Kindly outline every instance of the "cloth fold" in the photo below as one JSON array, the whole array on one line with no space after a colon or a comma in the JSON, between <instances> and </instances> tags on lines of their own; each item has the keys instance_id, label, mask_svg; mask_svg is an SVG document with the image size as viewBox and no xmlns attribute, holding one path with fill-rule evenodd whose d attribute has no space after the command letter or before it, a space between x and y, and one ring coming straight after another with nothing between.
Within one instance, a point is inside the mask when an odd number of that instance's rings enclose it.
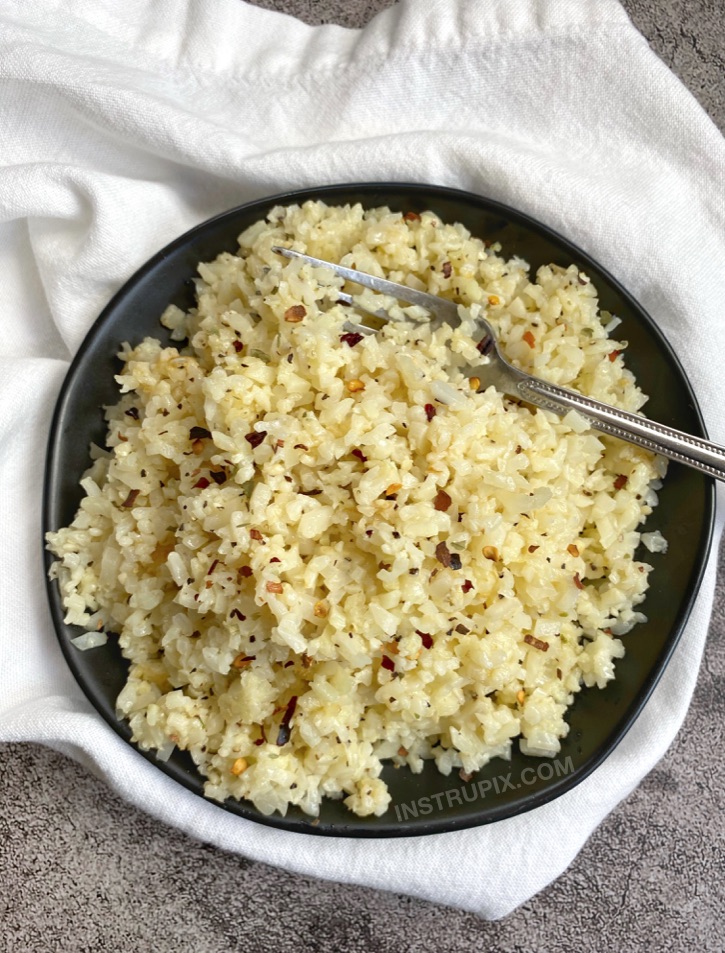
<instances>
[{"instance_id":1,"label":"cloth fold","mask_svg":"<svg viewBox=\"0 0 725 953\"><path fill-rule=\"evenodd\" d=\"M503 916L564 871L594 828L663 756L684 718L696 679L713 597L715 564L711 558L697 604L669 668L638 721L605 764L572 792L526 815L475 830L387 842L303 837L244 821L185 791L127 747L93 711L62 660L46 606L39 540L43 463L50 416L68 362L107 300L148 257L183 231L228 207L289 188L365 180L420 181L468 189L518 207L566 234L609 268L658 321L680 356L701 402L712 439L725 444L725 418L717 396L725 346L721 328L725 249L725 146L719 133L687 91L651 52L615 0L584 4L574 0L401 0L359 32L332 26L316 27L234 0L130 0L120 9L110 0L50 0L42 5L0 0L0 266L0 310L4 332L0 348L0 526L4 543L0 556L0 663L6 679L0 702L0 741L40 741L81 761L130 802L205 841L300 873L388 889L468 909L490 919Z\"/></svg>"}]
</instances>

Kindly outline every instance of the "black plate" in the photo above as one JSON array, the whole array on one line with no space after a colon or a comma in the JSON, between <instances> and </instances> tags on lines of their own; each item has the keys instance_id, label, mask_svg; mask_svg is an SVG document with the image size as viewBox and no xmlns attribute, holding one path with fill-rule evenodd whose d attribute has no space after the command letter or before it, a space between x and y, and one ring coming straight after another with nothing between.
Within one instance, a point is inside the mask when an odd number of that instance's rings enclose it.
<instances>
[{"instance_id":1,"label":"black plate","mask_svg":"<svg viewBox=\"0 0 725 953\"><path fill-rule=\"evenodd\" d=\"M192 279L198 263L237 249L237 235L276 206L320 198L332 205L359 202L368 207L386 205L397 211L435 211L443 220L463 222L475 236L502 242L504 256L520 255L535 269L544 263L575 264L591 277L599 291L601 307L623 319L622 336L628 340L627 361L645 392L651 395L646 411L651 418L698 436L706 436L700 409L679 361L655 324L618 282L576 246L529 217L488 199L448 188L390 183L332 186L279 195L235 208L189 231L158 253L126 283L95 322L72 364L59 396L49 439L44 504L44 533L72 522L82 495L78 481L89 463L88 448L91 441L103 444L105 431L101 407L118 401L114 375L120 367L115 356L122 341L137 342L146 335L169 340L158 318L170 301L187 310L193 303ZM691 611L708 555L714 518L714 483L711 478L672 462L657 508L646 528L659 529L670 543L666 554L642 554L656 568L643 610L649 619L624 638L628 654L617 664L617 678L603 690L582 690L568 714L570 730L558 758L551 762L514 753L510 762L495 760L466 783L456 773L444 778L430 762L419 776L387 765L383 774L392 795L391 807L382 818L357 818L341 802L325 801L317 824L294 807L286 816L263 817L250 802L226 802L222 808L240 816L284 829L326 835L361 836L395 836L442 832L483 824L516 815L552 800L582 781L610 754L637 717L665 668ZM57 583L47 586L53 619L66 661L92 704L120 736L131 743L128 726L115 718L115 700L124 683L127 666L114 639L93 651L79 652L69 641L81 631L65 624ZM203 781L188 754L176 751L167 763L158 762L152 753L139 752L169 776L201 796Z\"/></svg>"}]
</instances>

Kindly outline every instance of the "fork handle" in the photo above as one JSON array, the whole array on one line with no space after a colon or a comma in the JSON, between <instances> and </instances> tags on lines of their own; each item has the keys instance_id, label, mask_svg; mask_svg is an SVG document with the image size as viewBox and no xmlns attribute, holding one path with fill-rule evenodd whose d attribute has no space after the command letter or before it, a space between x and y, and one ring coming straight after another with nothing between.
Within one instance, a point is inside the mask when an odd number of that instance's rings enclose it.
<instances>
[{"instance_id":1,"label":"fork handle","mask_svg":"<svg viewBox=\"0 0 725 953\"><path fill-rule=\"evenodd\" d=\"M540 407L562 415L571 410L581 413L594 428L699 470L721 481L725 481L725 448L711 442L685 433L627 411L622 410L554 384L523 375L517 382L516 387L521 398Z\"/></svg>"}]
</instances>

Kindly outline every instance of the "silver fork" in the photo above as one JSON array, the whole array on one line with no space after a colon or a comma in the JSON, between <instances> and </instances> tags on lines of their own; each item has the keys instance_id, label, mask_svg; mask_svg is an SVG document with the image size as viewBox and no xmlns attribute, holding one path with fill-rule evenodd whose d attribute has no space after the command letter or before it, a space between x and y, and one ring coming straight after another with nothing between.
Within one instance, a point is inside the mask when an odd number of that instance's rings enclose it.
<instances>
[{"instance_id":1,"label":"silver fork","mask_svg":"<svg viewBox=\"0 0 725 953\"><path fill-rule=\"evenodd\" d=\"M630 412L625 411L523 372L509 363L500 353L493 328L485 318L479 316L476 321L484 333L477 349L488 362L479 366L459 368L466 377L480 379L479 390L492 386L503 393L563 416L573 409L584 417L593 428L704 472L725 482L725 448ZM272 249L283 257L300 259L315 266L328 268L341 277L377 292L423 308L432 315L436 326L445 323L455 327L461 323L457 304L446 299L353 269L306 255L288 248L276 246ZM337 293L338 300L362 309L349 294ZM361 333L375 333L375 329L357 323L354 328ZM383 310L369 313L382 320L388 319L388 315Z\"/></svg>"}]
</instances>

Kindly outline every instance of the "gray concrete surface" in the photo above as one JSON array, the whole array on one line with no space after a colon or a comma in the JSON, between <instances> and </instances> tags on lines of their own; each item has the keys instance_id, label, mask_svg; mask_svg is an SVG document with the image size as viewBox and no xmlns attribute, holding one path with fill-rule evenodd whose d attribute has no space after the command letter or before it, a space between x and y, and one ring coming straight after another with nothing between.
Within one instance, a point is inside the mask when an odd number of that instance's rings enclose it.
<instances>
[{"instance_id":1,"label":"gray concrete surface","mask_svg":"<svg viewBox=\"0 0 725 953\"><path fill-rule=\"evenodd\" d=\"M314 881L251 862L198 843L128 807L77 764L43 748L29 745L0 745L0 951L94 951L155 951L321 953L433 951L437 953L498 950L503 953L616 950L678 953L725 950L723 907L725 863L725 556L721 555L716 609L695 696L685 724L667 756L635 792L611 814L560 879L501 922L485 923L470 915L393 894ZM624 0L631 17L666 63L681 77L719 125L725 129L725 35L722 0ZM311 23L332 22L358 27L390 0L258 0L260 6L284 10Z\"/></svg>"}]
</instances>

